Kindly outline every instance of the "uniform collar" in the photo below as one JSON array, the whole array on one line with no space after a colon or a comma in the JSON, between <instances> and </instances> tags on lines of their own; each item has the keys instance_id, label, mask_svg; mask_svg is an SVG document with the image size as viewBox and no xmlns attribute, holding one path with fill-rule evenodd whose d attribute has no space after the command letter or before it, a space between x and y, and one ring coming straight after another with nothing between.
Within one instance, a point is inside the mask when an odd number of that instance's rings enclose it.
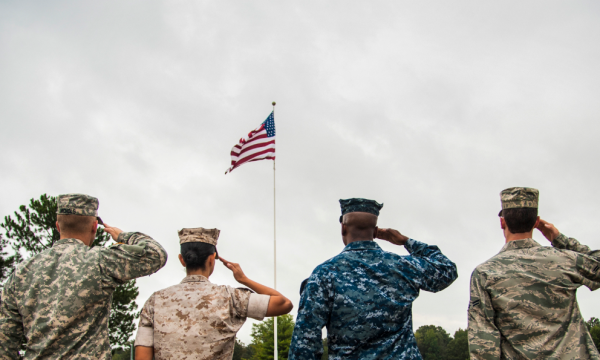
<instances>
[{"instance_id":1,"label":"uniform collar","mask_svg":"<svg viewBox=\"0 0 600 360\"><path fill-rule=\"evenodd\" d=\"M541 245L531 238L526 238L528 239L517 240L511 241L505 244L501 250L500 252L503 252L513 250L531 248L536 247L540 247Z\"/></svg>"},{"instance_id":2,"label":"uniform collar","mask_svg":"<svg viewBox=\"0 0 600 360\"><path fill-rule=\"evenodd\" d=\"M374 241L370 240L365 240L367 241L356 241L349 244L345 247L343 251L366 250L368 250L381 249L378 244Z\"/></svg>"},{"instance_id":3,"label":"uniform collar","mask_svg":"<svg viewBox=\"0 0 600 360\"><path fill-rule=\"evenodd\" d=\"M78 239L72 238L66 238L68 239L63 239L59 240L52 245L55 246L65 244L75 244L87 246L83 241Z\"/></svg>"},{"instance_id":4,"label":"uniform collar","mask_svg":"<svg viewBox=\"0 0 600 360\"><path fill-rule=\"evenodd\" d=\"M209 282L209 280L205 277L201 275L187 275L181 282L181 283L198 282Z\"/></svg>"}]
</instances>

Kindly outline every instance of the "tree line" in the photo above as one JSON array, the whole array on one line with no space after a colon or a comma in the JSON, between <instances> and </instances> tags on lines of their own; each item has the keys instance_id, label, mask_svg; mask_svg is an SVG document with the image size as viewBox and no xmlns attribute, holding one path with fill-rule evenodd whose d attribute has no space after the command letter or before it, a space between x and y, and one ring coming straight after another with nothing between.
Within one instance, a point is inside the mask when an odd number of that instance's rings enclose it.
<instances>
[{"instance_id":1,"label":"tree line","mask_svg":"<svg viewBox=\"0 0 600 360\"><path fill-rule=\"evenodd\" d=\"M415 332L415 336L419 350L424 360L469 360L468 339L468 332L465 328L456 330L453 337L441 326L426 325L418 328ZM272 360L274 339L273 332L273 317L261 323L252 325L251 343L247 345L236 339L233 360ZM278 351L279 359L287 359L294 326L293 318L290 314L278 317ZM600 350L600 320L593 317L586 323L596 348ZM322 360L328 359L327 339L323 339L324 354Z\"/></svg>"}]
</instances>

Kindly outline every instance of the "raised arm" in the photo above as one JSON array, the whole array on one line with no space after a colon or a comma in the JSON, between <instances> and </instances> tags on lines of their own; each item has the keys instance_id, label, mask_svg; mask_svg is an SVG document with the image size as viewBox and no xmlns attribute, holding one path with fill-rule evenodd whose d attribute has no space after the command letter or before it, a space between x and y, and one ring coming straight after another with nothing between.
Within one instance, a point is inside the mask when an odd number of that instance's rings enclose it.
<instances>
[{"instance_id":1,"label":"raised arm","mask_svg":"<svg viewBox=\"0 0 600 360\"><path fill-rule=\"evenodd\" d=\"M5 284L0 301L0 360L20 359L19 351L23 334L23 323L22 318L18 310L15 295L13 289L12 280L14 275L11 275Z\"/></svg>"},{"instance_id":2,"label":"raised arm","mask_svg":"<svg viewBox=\"0 0 600 360\"><path fill-rule=\"evenodd\" d=\"M600 250L590 250L588 246L581 244L574 238L569 238L563 234L552 224L544 220L540 219L538 223L537 229L541 231L544 236L550 241L555 248L573 251L579 253L576 266L579 273L583 278L581 282L583 284L592 290L600 288Z\"/></svg>"},{"instance_id":3,"label":"raised arm","mask_svg":"<svg viewBox=\"0 0 600 360\"><path fill-rule=\"evenodd\" d=\"M219 260L233 273L235 279L241 284L251 289L259 294L270 296L269 302L266 314L267 317L277 316L287 314L293 309L293 305L291 301L276 290L261 284L248 278L242 270L240 265L226 260L219 256Z\"/></svg>"},{"instance_id":4,"label":"raised arm","mask_svg":"<svg viewBox=\"0 0 600 360\"><path fill-rule=\"evenodd\" d=\"M378 229L377 238L385 240L397 245L404 245L415 261L412 265L416 267L414 280L421 289L432 292L437 292L442 290L449 286L458 276L456 265L451 261L441 252L437 246L429 245L406 237L396 230L392 229Z\"/></svg>"},{"instance_id":5,"label":"raised arm","mask_svg":"<svg viewBox=\"0 0 600 360\"><path fill-rule=\"evenodd\" d=\"M156 272L166 264L167 258L167 253L163 247L156 241L147 235L137 232L124 232L117 228L106 225L105 229L117 243L107 248L101 249L100 258L100 265L104 273L108 276L121 282L148 275Z\"/></svg>"},{"instance_id":6,"label":"raised arm","mask_svg":"<svg viewBox=\"0 0 600 360\"><path fill-rule=\"evenodd\" d=\"M483 286L481 276L476 268L471 277L470 294L470 300L468 314L468 335L470 358L472 360L491 360L500 359L501 355L501 335L494 322L494 312L489 295Z\"/></svg>"},{"instance_id":7,"label":"raised arm","mask_svg":"<svg viewBox=\"0 0 600 360\"><path fill-rule=\"evenodd\" d=\"M579 243L576 239L567 237L563 234L552 224L544 220L540 219L537 228L543 234L546 239L550 241L554 247L567 250L574 251L580 253L600 259L600 250L592 250L587 246Z\"/></svg>"}]
</instances>

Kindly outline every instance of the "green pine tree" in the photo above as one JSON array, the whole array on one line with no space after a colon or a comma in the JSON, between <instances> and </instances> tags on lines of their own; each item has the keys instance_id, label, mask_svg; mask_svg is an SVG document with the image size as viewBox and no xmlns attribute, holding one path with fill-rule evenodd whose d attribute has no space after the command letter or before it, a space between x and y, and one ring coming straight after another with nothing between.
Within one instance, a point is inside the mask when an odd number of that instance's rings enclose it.
<instances>
[{"instance_id":1,"label":"green pine tree","mask_svg":"<svg viewBox=\"0 0 600 360\"><path fill-rule=\"evenodd\" d=\"M0 226L4 229L5 235L4 239L0 236L0 280L2 284L19 263L32 256L52 247L54 243L60 239L60 235L56 228L57 213L57 206L56 197L48 196L44 193L38 200L31 199L29 205L21 205L18 211L14 211L14 217L6 216ZM139 293L135 279L117 287L113 295L109 325L109 336L112 349L124 349L129 347L128 341L133 335L135 328L135 319L139 317L137 310L137 305L135 301ZM100 227L97 232L93 246L107 246L110 236ZM12 248L14 254L6 258L4 249L9 243Z\"/></svg>"}]
</instances>

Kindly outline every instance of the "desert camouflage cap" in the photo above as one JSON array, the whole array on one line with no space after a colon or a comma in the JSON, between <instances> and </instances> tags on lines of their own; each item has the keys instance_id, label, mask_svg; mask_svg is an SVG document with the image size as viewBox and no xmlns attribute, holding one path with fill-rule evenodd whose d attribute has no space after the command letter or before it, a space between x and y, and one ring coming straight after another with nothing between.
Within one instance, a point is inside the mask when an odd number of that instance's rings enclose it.
<instances>
[{"instance_id":1,"label":"desert camouflage cap","mask_svg":"<svg viewBox=\"0 0 600 360\"><path fill-rule=\"evenodd\" d=\"M180 240L180 244L188 243L193 242L202 242L210 244L216 246L220 233L220 229L205 229L200 227L198 228L184 228L178 232Z\"/></svg>"},{"instance_id":2,"label":"desert camouflage cap","mask_svg":"<svg viewBox=\"0 0 600 360\"><path fill-rule=\"evenodd\" d=\"M96 198L88 195L80 194L64 194L58 196L57 203L57 214L62 215L74 215L93 216L98 217L99 200Z\"/></svg>"},{"instance_id":3,"label":"desert camouflage cap","mask_svg":"<svg viewBox=\"0 0 600 360\"><path fill-rule=\"evenodd\" d=\"M513 187L504 190L500 193L501 199L502 209L519 208L538 208L539 192L537 189L524 187Z\"/></svg>"},{"instance_id":4,"label":"desert camouflage cap","mask_svg":"<svg viewBox=\"0 0 600 360\"><path fill-rule=\"evenodd\" d=\"M365 212L373 214L379 217L379 213L383 205L373 200L366 199L362 198L352 198L348 199L339 199L342 215L353 212Z\"/></svg>"}]
</instances>

